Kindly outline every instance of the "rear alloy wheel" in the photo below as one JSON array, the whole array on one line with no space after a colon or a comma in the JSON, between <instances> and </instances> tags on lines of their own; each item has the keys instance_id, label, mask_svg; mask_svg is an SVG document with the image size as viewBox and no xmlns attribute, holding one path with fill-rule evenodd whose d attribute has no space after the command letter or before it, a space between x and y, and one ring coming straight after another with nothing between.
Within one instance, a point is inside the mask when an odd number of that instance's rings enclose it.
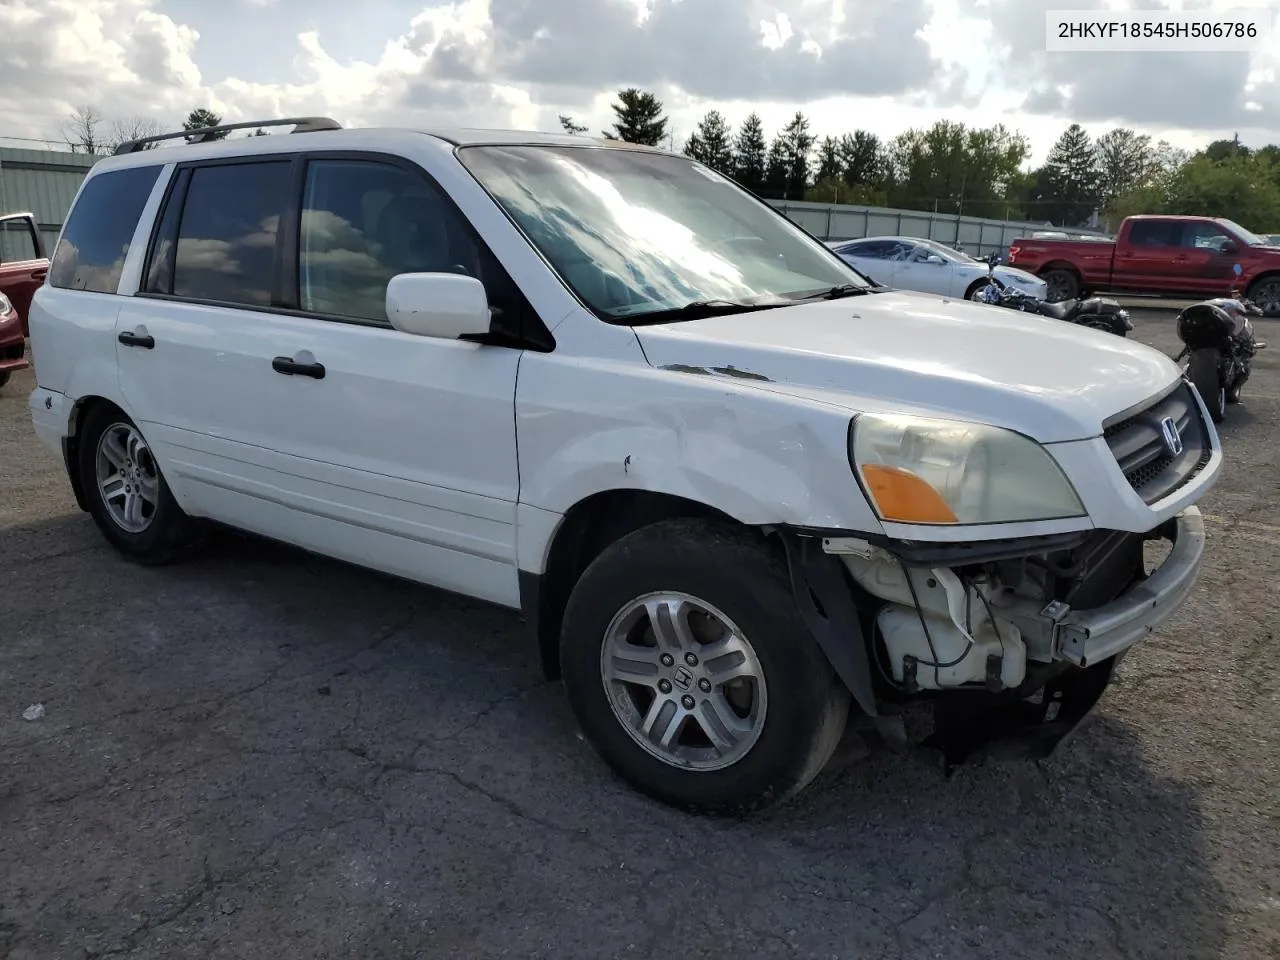
<instances>
[{"instance_id":1,"label":"rear alloy wheel","mask_svg":"<svg viewBox=\"0 0 1280 960\"><path fill-rule=\"evenodd\" d=\"M1070 271L1058 269L1050 271L1043 275L1047 287L1046 298L1048 302L1057 302L1076 299L1079 293L1079 281L1075 274Z\"/></svg>"},{"instance_id":2,"label":"rear alloy wheel","mask_svg":"<svg viewBox=\"0 0 1280 960\"><path fill-rule=\"evenodd\" d=\"M607 763L635 788L657 800L692 811L724 815L744 814L782 801L800 791L826 764L844 732L850 700L799 614L792 596L784 558L760 537L722 522L675 519L645 527L613 543L588 567L575 587L566 608L561 639L561 666L568 698L585 735Z\"/></svg>"},{"instance_id":3,"label":"rear alloy wheel","mask_svg":"<svg viewBox=\"0 0 1280 960\"><path fill-rule=\"evenodd\" d=\"M112 406L100 405L89 411L81 427L78 446L79 477L91 515L106 539L128 558L144 564L160 564L174 560L191 540L192 523L174 499L147 442L137 427L125 414Z\"/></svg>"},{"instance_id":4,"label":"rear alloy wheel","mask_svg":"<svg viewBox=\"0 0 1280 960\"><path fill-rule=\"evenodd\" d=\"M1280 317L1280 277L1266 277L1255 283L1248 291L1248 298L1254 302L1266 317Z\"/></svg>"}]
</instances>

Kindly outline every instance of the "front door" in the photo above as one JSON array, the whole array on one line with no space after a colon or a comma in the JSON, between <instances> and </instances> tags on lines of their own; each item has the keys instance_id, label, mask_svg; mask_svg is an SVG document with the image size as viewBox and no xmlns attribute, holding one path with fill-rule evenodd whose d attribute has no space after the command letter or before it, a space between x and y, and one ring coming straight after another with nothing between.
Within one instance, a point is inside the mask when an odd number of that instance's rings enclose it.
<instances>
[{"instance_id":1,"label":"front door","mask_svg":"<svg viewBox=\"0 0 1280 960\"><path fill-rule=\"evenodd\" d=\"M1124 244L1118 246L1114 258L1112 284L1115 288L1160 293L1179 289L1180 258L1185 252L1182 246L1182 221L1157 219L1134 220Z\"/></svg>"},{"instance_id":2,"label":"front door","mask_svg":"<svg viewBox=\"0 0 1280 960\"><path fill-rule=\"evenodd\" d=\"M30 304L35 292L44 281L48 273L48 264L45 259L36 225L30 217L23 213L0 218L0 291L11 301L21 318L25 335L29 334L28 319Z\"/></svg>"},{"instance_id":3,"label":"front door","mask_svg":"<svg viewBox=\"0 0 1280 960\"><path fill-rule=\"evenodd\" d=\"M247 162L193 165L178 219L176 201L167 209L155 260L144 276L155 297L134 297L119 317L120 330L154 340L152 349L121 344L121 371L131 405L155 421L160 460L197 512L332 556L511 606L518 606L515 557L515 515L518 487L513 409L519 350L402 334L385 321L385 288L390 277L400 272L463 269L481 274L486 262L457 214L422 172L385 162L268 158Z\"/></svg>"},{"instance_id":4,"label":"front door","mask_svg":"<svg viewBox=\"0 0 1280 960\"><path fill-rule=\"evenodd\" d=\"M1179 285L1170 289L1188 293L1211 293L1217 296L1226 296L1237 282L1233 268L1238 261L1237 255L1227 250L1228 245L1240 242L1218 224L1211 221L1191 221L1184 223L1180 250L1175 260L1180 271L1176 278Z\"/></svg>"}]
</instances>

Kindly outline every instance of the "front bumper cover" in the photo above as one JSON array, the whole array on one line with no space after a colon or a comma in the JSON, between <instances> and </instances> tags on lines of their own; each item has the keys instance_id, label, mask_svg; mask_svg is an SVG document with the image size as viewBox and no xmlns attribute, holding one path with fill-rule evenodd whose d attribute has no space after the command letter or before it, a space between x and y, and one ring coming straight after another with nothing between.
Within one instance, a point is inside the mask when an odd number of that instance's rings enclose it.
<instances>
[{"instance_id":1,"label":"front bumper cover","mask_svg":"<svg viewBox=\"0 0 1280 960\"><path fill-rule=\"evenodd\" d=\"M1056 656L1082 667L1088 667L1128 649L1164 623L1180 606L1195 584L1202 563L1205 543L1204 520L1198 508L1192 505L1167 522L1161 532L1173 543L1171 551L1159 568L1114 601L1094 609L1068 612L1057 618Z\"/></svg>"}]
</instances>

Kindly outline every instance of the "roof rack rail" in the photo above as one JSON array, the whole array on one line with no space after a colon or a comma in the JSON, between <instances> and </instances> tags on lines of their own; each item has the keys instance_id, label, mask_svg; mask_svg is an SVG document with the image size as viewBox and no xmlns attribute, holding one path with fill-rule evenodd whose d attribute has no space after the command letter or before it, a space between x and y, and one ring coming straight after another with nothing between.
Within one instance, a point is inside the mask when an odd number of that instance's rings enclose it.
<instances>
[{"instance_id":1,"label":"roof rack rail","mask_svg":"<svg viewBox=\"0 0 1280 960\"><path fill-rule=\"evenodd\" d=\"M185 139L192 143L204 143L215 139L214 135L235 130L294 125L293 133L341 130L341 125L329 117L295 117L270 120L244 122L205 127L139 138L122 142L114 150L115 155L135 153L144 150L148 144L177 139Z\"/></svg>"}]
</instances>

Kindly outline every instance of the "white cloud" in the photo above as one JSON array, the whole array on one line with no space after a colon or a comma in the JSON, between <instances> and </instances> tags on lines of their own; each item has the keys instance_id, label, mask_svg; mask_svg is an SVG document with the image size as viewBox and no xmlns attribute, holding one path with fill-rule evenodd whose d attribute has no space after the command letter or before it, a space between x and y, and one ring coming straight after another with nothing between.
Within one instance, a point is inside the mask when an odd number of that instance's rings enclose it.
<instances>
[{"instance_id":1,"label":"white cloud","mask_svg":"<svg viewBox=\"0 0 1280 960\"><path fill-rule=\"evenodd\" d=\"M240 0L233 29L206 18L200 30L176 0L0 0L0 135L52 138L73 107L88 103L107 117L146 115L175 127L192 107L207 106L228 120L324 113L346 124L455 125L557 128L556 114L570 112L594 132L611 124L611 91L631 83L655 89L668 106L678 145L709 106L719 107L735 124L754 108L774 130L803 108L820 134L863 127L885 136L944 118L982 125L1000 121L1028 133L1041 155L1067 122L1078 119L1094 132L1125 123L1188 147L1236 130L1253 140L1280 139L1280 55L1052 55L1045 52L1043 11L1059 0L465 0L422 7L423 0L383 0L381 37L362 30L359 15L330 0ZM332 53L350 49L355 33L362 44L360 57Z\"/></svg>"}]
</instances>

